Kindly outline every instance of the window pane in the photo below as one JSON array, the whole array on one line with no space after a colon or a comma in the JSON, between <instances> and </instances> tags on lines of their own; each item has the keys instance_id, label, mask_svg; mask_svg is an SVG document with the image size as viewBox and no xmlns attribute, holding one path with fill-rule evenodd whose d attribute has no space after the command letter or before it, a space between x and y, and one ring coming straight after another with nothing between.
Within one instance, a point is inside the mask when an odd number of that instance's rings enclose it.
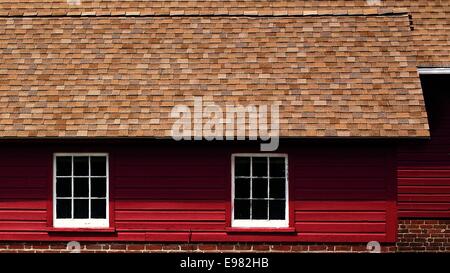
<instances>
[{"instance_id":1,"label":"window pane","mask_svg":"<svg viewBox=\"0 0 450 273\"><path fill-rule=\"evenodd\" d=\"M94 176L106 176L106 157L102 156L94 156L90 158L91 162L91 175Z\"/></svg>"},{"instance_id":2,"label":"window pane","mask_svg":"<svg viewBox=\"0 0 450 273\"><path fill-rule=\"evenodd\" d=\"M237 219L250 219L250 200L235 200L234 205L234 218Z\"/></svg>"},{"instance_id":3,"label":"window pane","mask_svg":"<svg viewBox=\"0 0 450 273\"><path fill-rule=\"evenodd\" d=\"M106 218L106 200L102 199L93 199L95 200L91 200L91 218L104 219Z\"/></svg>"},{"instance_id":4,"label":"window pane","mask_svg":"<svg viewBox=\"0 0 450 273\"><path fill-rule=\"evenodd\" d=\"M271 200L269 204L270 204L269 210L269 214L270 220L284 220L285 218L285 200Z\"/></svg>"},{"instance_id":5,"label":"window pane","mask_svg":"<svg viewBox=\"0 0 450 273\"><path fill-rule=\"evenodd\" d=\"M285 167L286 169L285 162L285 158L279 158L274 157L270 158L270 176L273 177L285 177Z\"/></svg>"},{"instance_id":6,"label":"window pane","mask_svg":"<svg viewBox=\"0 0 450 273\"><path fill-rule=\"evenodd\" d=\"M89 179L87 178L74 178L74 196L77 197L89 197Z\"/></svg>"},{"instance_id":7,"label":"window pane","mask_svg":"<svg viewBox=\"0 0 450 273\"><path fill-rule=\"evenodd\" d=\"M67 218L71 218L71 200L65 199L57 199L56 204L56 218L61 219Z\"/></svg>"},{"instance_id":8,"label":"window pane","mask_svg":"<svg viewBox=\"0 0 450 273\"><path fill-rule=\"evenodd\" d=\"M235 198L250 198L250 179L244 178L239 178L235 179Z\"/></svg>"},{"instance_id":9,"label":"window pane","mask_svg":"<svg viewBox=\"0 0 450 273\"><path fill-rule=\"evenodd\" d=\"M266 176L268 175L267 166L267 158L265 157L253 157L252 160L252 167L253 167L252 171L253 171L252 175L253 177L258 176Z\"/></svg>"},{"instance_id":10,"label":"window pane","mask_svg":"<svg viewBox=\"0 0 450 273\"><path fill-rule=\"evenodd\" d=\"M91 178L91 197L106 197L106 178Z\"/></svg>"},{"instance_id":11,"label":"window pane","mask_svg":"<svg viewBox=\"0 0 450 273\"><path fill-rule=\"evenodd\" d=\"M56 157L56 175L59 176L71 176L72 172L71 167L72 169L71 157L69 156L60 156Z\"/></svg>"},{"instance_id":12,"label":"window pane","mask_svg":"<svg viewBox=\"0 0 450 273\"><path fill-rule=\"evenodd\" d=\"M268 201L266 200L253 200L252 203L252 219L268 219L268 211L267 205L268 207Z\"/></svg>"},{"instance_id":13,"label":"window pane","mask_svg":"<svg viewBox=\"0 0 450 273\"><path fill-rule=\"evenodd\" d=\"M89 174L89 157L83 156L77 156L73 158L74 162L74 175L77 176L88 176Z\"/></svg>"},{"instance_id":14,"label":"window pane","mask_svg":"<svg viewBox=\"0 0 450 273\"><path fill-rule=\"evenodd\" d=\"M74 200L74 218L77 219L84 219L89 218L89 200L87 199L78 199Z\"/></svg>"},{"instance_id":15,"label":"window pane","mask_svg":"<svg viewBox=\"0 0 450 273\"><path fill-rule=\"evenodd\" d=\"M71 182L71 178L57 178L56 183L56 196L59 197L71 197L72 195Z\"/></svg>"},{"instance_id":16,"label":"window pane","mask_svg":"<svg viewBox=\"0 0 450 273\"><path fill-rule=\"evenodd\" d=\"M270 181L270 197L273 198L285 198L285 186L286 182L284 178L271 178Z\"/></svg>"},{"instance_id":17,"label":"window pane","mask_svg":"<svg viewBox=\"0 0 450 273\"><path fill-rule=\"evenodd\" d=\"M235 176L250 176L250 158L248 157L236 157L235 160Z\"/></svg>"},{"instance_id":18,"label":"window pane","mask_svg":"<svg viewBox=\"0 0 450 273\"><path fill-rule=\"evenodd\" d=\"M252 194L253 192L252 198L267 198L268 196L267 178L253 178L252 181Z\"/></svg>"}]
</instances>

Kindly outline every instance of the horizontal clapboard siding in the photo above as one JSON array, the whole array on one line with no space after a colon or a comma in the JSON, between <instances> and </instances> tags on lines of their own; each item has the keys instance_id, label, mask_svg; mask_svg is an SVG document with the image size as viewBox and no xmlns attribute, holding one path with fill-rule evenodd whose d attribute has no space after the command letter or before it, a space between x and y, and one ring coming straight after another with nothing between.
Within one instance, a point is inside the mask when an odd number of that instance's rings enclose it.
<instances>
[{"instance_id":1,"label":"horizontal clapboard siding","mask_svg":"<svg viewBox=\"0 0 450 273\"><path fill-rule=\"evenodd\" d=\"M398 158L398 194L399 216L406 218L450 218L450 92L448 92L448 87L450 83L450 75L442 76L421 76L427 110L429 116L431 135L431 139L419 142L408 143L399 147Z\"/></svg>"},{"instance_id":2,"label":"horizontal clapboard siding","mask_svg":"<svg viewBox=\"0 0 450 273\"><path fill-rule=\"evenodd\" d=\"M20 232L24 231L33 232L45 231L47 228L47 206L49 170L51 162L49 162L49 153L44 149L36 147L29 151L26 146L24 149L13 149L6 147L2 147L0 157L0 232Z\"/></svg>"},{"instance_id":3,"label":"horizontal clapboard siding","mask_svg":"<svg viewBox=\"0 0 450 273\"><path fill-rule=\"evenodd\" d=\"M230 171L226 169L228 165L225 157L212 151L204 150L195 151L188 149L181 153L177 150L167 149L149 149L140 154L135 151L123 150L116 151L114 164L115 182L115 201L116 205L115 216L116 229L120 231L144 231L148 232L161 231L194 231L205 230L213 231L225 229L226 214L224 201L227 197L228 182L225 178Z\"/></svg>"},{"instance_id":4,"label":"horizontal clapboard siding","mask_svg":"<svg viewBox=\"0 0 450 273\"><path fill-rule=\"evenodd\" d=\"M131 241L174 242L178 241L207 242L366 242L372 240L392 242L395 238L396 210L391 201L396 198L391 194L395 188L395 175L392 158L393 147L385 143L336 143L332 142L296 143L285 142L277 153L288 153L289 163L290 203L291 230L283 232L241 232L230 229L231 167L231 154L235 152L259 152L259 145L186 144L161 142L109 143L98 142L69 143L57 142L1 145L0 170L0 240L40 240ZM102 152L109 153L112 215L114 232L59 232L50 226L48 220L51 216L51 205L52 155L56 152Z\"/></svg>"},{"instance_id":5,"label":"horizontal clapboard siding","mask_svg":"<svg viewBox=\"0 0 450 273\"><path fill-rule=\"evenodd\" d=\"M297 231L303 235L307 235L311 233L316 234L327 234L331 233L345 236L351 234L372 234L380 236L385 236L388 231L387 225L390 220L388 214L393 212L387 210L388 207L385 202L358 202L336 201L316 202L318 201L308 201L304 202L297 202L295 214L295 226Z\"/></svg>"}]
</instances>

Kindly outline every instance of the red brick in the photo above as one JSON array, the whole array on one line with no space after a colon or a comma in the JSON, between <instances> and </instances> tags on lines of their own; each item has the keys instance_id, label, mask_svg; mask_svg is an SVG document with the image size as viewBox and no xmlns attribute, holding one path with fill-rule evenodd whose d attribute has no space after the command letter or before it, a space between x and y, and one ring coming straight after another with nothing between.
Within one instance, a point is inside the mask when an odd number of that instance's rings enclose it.
<instances>
[{"instance_id":1,"label":"red brick","mask_svg":"<svg viewBox=\"0 0 450 273\"><path fill-rule=\"evenodd\" d=\"M327 251L327 246L325 245L312 245L309 247L309 251Z\"/></svg>"},{"instance_id":2,"label":"red brick","mask_svg":"<svg viewBox=\"0 0 450 273\"><path fill-rule=\"evenodd\" d=\"M308 245L293 245L291 251L294 252L304 252L308 251L309 247Z\"/></svg>"},{"instance_id":3,"label":"red brick","mask_svg":"<svg viewBox=\"0 0 450 273\"><path fill-rule=\"evenodd\" d=\"M81 247L83 248L81 249L85 248L83 249L90 250L102 250L102 245L100 244L87 244ZM109 245L108 248L109 250Z\"/></svg>"},{"instance_id":4,"label":"red brick","mask_svg":"<svg viewBox=\"0 0 450 273\"><path fill-rule=\"evenodd\" d=\"M49 245L47 244L35 244L37 245L32 245L32 248L38 250L42 250L49 249Z\"/></svg>"},{"instance_id":5,"label":"red brick","mask_svg":"<svg viewBox=\"0 0 450 273\"><path fill-rule=\"evenodd\" d=\"M150 251L161 251L162 249L162 245L160 244L149 244L145 246L145 250Z\"/></svg>"},{"instance_id":6,"label":"red brick","mask_svg":"<svg viewBox=\"0 0 450 273\"><path fill-rule=\"evenodd\" d=\"M334 251L350 252L352 251L352 246L348 245L338 245L334 247Z\"/></svg>"},{"instance_id":7,"label":"red brick","mask_svg":"<svg viewBox=\"0 0 450 273\"><path fill-rule=\"evenodd\" d=\"M9 247L9 249L18 250L25 249L25 245L23 244L10 244Z\"/></svg>"},{"instance_id":8,"label":"red brick","mask_svg":"<svg viewBox=\"0 0 450 273\"><path fill-rule=\"evenodd\" d=\"M164 245L162 246L162 250L171 251L180 250L180 246L176 244L171 244L167 245Z\"/></svg>"},{"instance_id":9,"label":"red brick","mask_svg":"<svg viewBox=\"0 0 450 273\"><path fill-rule=\"evenodd\" d=\"M127 248L128 247L124 244L111 244L110 247L111 250L126 250Z\"/></svg>"},{"instance_id":10,"label":"red brick","mask_svg":"<svg viewBox=\"0 0 450 273\"><path fill-rule=\"evenodd\" d=\"M291 251L292 250L292 246L290 245L272 245L271 248L272 251L285 252Z\"/></svg>"},{"instance_id":11,"label":"red brick","mask_svg":"<svg viewBox=\"0 0 450 273\"><path fill-rule=\"evenodd\" d=\"M235 246L231 244L218 244L217 249L221 251L233 251L235 248Z\"/></svg>"},{"instance_id":12,"label":"red brick","mask_svg":"<svg viewBox=\"0 0 450 273\"><path fill-rule=\"evenodd\" d=\"M131 245L127 245L127 250L132 251L141 251L145 250L145 245L139 244L129 244Z\"/></svg>"},{"instance_id":13,"label":"red brick","mask_svg":"<svg viewBox=\"0 0 450 273\"><path fill-rule=\"evenodd\" d=\"M200 251L213 251L217 250L217 246L213 244L201 244L197 246Z\"/></svg>"},{"instance_id":14,"label":"red brick","mask_svg":"<svg viewBox=\"0 0 450 273\"><path fill-rule=\"evenodd\" d=\"M67 250L67 244L51 244L50 247L50 249L57 250Z\"/></svg>"},{"instance_id":15,"label":"red brick","mask_svg":"<svg viewBox=\"0 0 450 273\"><path fill-rule=\"evenodd\" d=\"M253 248L254 251L268 251L270 250L270 246L266 245L254 245Z\"/></svg>"},{"instance_id":16,"label":"red brick","mask_svg":"<svg viewBox=\"0 0 450 273\"><path fill-rule=\"evenodd\" d=\"M240 245L236 245L235 248L236 251L247 251L251 250L252 246L250 245L244 245L238 244Z\"/></svg>"},{"instance_id":17,"label":"red brick","mask_svg":"<svg viewBox=\"0 0 450 273\"><path fill-rule=\"evenodd\" d=\"M193 244L182 244L184 245L180 245L180 250L183 251L195 251L198 247L197 245Z\"/></svg>"}]
</instances>

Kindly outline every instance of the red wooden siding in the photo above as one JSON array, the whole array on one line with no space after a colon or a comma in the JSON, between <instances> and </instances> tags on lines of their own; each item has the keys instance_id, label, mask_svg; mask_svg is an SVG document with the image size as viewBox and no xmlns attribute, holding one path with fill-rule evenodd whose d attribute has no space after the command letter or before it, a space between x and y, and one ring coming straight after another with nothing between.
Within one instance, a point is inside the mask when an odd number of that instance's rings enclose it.
<instances>
[{"instance_id":1,"label":"red wooden siding","mask_svg":"<svg viewBox=\"0 0 450 273\"><path fill-rule=\"evenodd\" d=\"M450 75L438 76L423 76L421 77L430 124L431 134L431 139L426 141L414 142L404 145L399 148L398 159L398 191L399 213L399 217L440 218L450 218L450 87Z\"/></svg>"},{"instance_id":2,"label":"red wooden siding","mask_svg":"<svg viewBox=\"0 0 450 273\"><path fill-rule=\"evenodd\" d=\"M29 150L23 149L7 149L2 147L0 157L0 233L7 232L13 232L32 231L34 232L45 231L47 227L47 193L46 189L49 176L49 158L45 158L48 153L47 150L35 148L31 154Z\"/></svg>"},{"instance_id":3,"label":"red wooden siding","mask_svg":"<svg viewBox=\"0 0 450 273\"><path fill-rule=\"evenodd\" d=\"M213 241L254 241L281 242L285 241L338 242L394 241L396 236L395 175L394 149L388 143L330 142L283 142L279 151L289 155L289 168L291 229L280 232L242 232L230 229L231 167L231 153L236 152L257 152L260 145L222 145L207 143L197 144L158 142L143 142L135 143L106 141L100 142L80 142L5 143L1 145L0 166L0 240L13 240L164 241L202 242ZM56 152L108 152L110 159L110 176L114 232L70 231L59 232L51 227L51 197L49 189L52 177L52 155Z\"/></svg>"}]
</instances>

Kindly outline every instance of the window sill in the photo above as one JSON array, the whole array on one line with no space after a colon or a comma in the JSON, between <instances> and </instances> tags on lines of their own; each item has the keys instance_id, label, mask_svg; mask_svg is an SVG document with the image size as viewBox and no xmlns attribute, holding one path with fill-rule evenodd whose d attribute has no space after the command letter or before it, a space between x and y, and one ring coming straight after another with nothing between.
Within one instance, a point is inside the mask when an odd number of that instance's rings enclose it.
<instances>
[{"instance_id":1,"label":"window sill","mask_svg":"<svg viewBox=\"0 0 450 273\"><path fill-rule=\"evenodd\" d=\"M47 229L47 232L54 233L115 233L117 229L113 228L61 228L51 227Z\"/></svg>"},{"instance_id":2,"label":"window sill","mask_svg":"<svg viewBox=\"0 0 450 273\"><path fill-rule=\"evenodd\" d=\"M230 228L226 228L226 232L229 233L295 233L296 231L294 227L282 228L250 228L232 227L228 227Z\"/></svg>"}]
</instances>

